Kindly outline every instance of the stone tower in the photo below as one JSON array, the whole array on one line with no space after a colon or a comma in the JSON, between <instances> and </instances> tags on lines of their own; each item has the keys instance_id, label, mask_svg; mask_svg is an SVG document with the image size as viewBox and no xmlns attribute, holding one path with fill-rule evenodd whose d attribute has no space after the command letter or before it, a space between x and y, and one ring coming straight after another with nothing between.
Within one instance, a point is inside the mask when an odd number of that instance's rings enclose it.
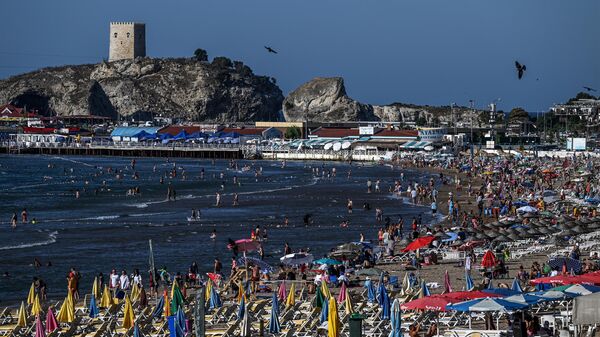
<instances>
[{"instance_id":1,"label":"stone tower","mask_svg":"<svg viewBox=\"0 0 600 337\"><path fill-rule=\"evenodd\" d=\"M145 24L141 23L127 22L111 22L110 25L109 61L112 61L126 59L133 59L139 56L142 57L146 56L145 37Z\"/></svg>"}]
</instances>

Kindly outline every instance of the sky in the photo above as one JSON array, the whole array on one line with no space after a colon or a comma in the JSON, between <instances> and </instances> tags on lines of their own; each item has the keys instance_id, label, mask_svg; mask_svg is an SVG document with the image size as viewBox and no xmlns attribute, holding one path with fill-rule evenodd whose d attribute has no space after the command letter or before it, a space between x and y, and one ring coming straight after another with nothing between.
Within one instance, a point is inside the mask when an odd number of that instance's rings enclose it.
<instances>
[{"instance_id":1,"label":"sky","mask_svg":"<svg viewBox=\"0 0 600 337\"><path fill-rule=\"evenodd\" d=\"M396 102L436 105L467 104L472 99L480 109L495 101L500 109L508 110L519 105L529 111L546 111L552 104L565 101L587 86L600 89L600 0L566 0L376 0L189 0L185 1L123 0L88 1L74 0L20 0L2 2L2 28L0 34L0 79L42 67L70 64L95 63L108 58L109 21L133 21L146 23L147 55L153 57L190 57L196 48L206 49L210 57L225 56L248 64L256 74L274 77L285 95L314 77L342 76L349 96L362 102L381 105ZM527 66L524 79L518 81L514 65L515 59ZM266 53L265 44L277 50L278 54Z\"/></svg>"}]
</instances>

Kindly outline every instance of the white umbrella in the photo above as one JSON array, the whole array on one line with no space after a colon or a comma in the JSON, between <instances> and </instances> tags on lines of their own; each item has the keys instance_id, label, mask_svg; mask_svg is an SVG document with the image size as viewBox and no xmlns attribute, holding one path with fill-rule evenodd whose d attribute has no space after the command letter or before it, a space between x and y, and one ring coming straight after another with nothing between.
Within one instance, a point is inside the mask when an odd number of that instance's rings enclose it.
<instances>
[{"instance_id":1,"label":"white umbrella","mask_svg":"<svg viewBox=\"0 0 600 337\"><path fill-rule=\"evenodd\" d=\"M294 253L292 254L288 254L280 258L281 263L288 265L293 265L310 264L314 259L313 255L312 254L302 253Z\"/></svg>"},{"instance_id":2,"label":"white umbrella","mask_svg":"<svg viewBox=\"0 0 600 337\"><path fill-rule=\"evenodd\" d=\"M534 213L538 212L538 209L531 206L524 206L519 208L516 210L520 213Z\"/></svg>"}]
</instances>

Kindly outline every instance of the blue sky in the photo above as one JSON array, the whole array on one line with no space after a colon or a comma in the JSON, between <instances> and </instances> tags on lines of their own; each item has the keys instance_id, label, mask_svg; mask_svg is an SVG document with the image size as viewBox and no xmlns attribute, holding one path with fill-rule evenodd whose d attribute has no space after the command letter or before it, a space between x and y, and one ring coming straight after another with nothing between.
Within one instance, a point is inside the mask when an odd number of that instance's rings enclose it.
<instances>
[{"instance_id":1,"label":"blue sky","mask_svg":"<svg viewBox=\"0 0 600 337\"><path fill-rule=\"evenodd\" d=\"M155 57L189 57L197 47L206 49L210 57L223 56L242 61L251 67L255 73L275 77L285 94L315 76L343 76L350 96L365 103L385 104L397 101L420 104L445 105L455 102L466 106L471 98L481 107L500 97L499 108L507 110L519 105L531 111L544 110L553 103L563 101L581 91L583 85L600 88L600 0L529 0L525 1L445 0L310 0L298 1L276 0L191 0L187 1L119 0L90 1L74 0L46 1L19 0L2 2L2 28L0 32L0 79L45 66L97 62L108 57L108 33L110 21L137 21L146 23L147 55ZM514 69L515 59L527 65L528 70L523 80L517 81ZM267 54L262 45L268 45L279 51L278 55Z\"/></svg>"}]
</instances>

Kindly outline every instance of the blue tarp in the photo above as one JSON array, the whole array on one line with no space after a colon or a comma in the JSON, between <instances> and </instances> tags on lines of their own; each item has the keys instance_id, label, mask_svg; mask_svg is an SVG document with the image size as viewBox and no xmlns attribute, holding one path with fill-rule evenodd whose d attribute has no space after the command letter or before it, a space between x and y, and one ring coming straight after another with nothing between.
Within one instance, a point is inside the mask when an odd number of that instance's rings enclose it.
<instances>
[{"instance_id":1,"label":"blue tarp","mask_svg":"<svg viewBox=\"0 0 600 337\"><path fill-rule=\"evenodd\" d=\"M161 128L162 127L116 127L111 133L111 137L138 137L139 134L143 132L148 135L156 135Z\"/></svg>"}]
</instances>

